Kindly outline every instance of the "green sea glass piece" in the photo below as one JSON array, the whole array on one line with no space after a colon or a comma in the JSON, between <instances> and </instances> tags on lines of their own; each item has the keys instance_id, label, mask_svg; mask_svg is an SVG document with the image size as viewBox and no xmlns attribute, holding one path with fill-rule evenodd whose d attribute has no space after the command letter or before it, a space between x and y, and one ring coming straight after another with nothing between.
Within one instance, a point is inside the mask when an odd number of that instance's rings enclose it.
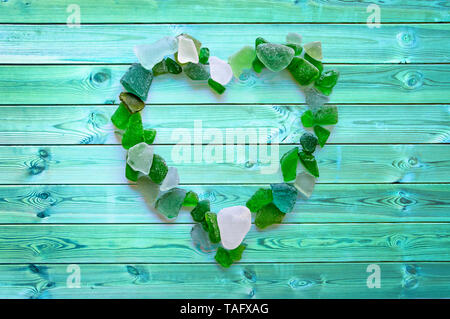
<instances>
[{"instance_id":1,"label":"green sea glass piece","mask_svg":"<svg viewBox=\"0 0 450 319\"><path fill-rule=\"evenodd\" d=\"M182 72L182 68L177 62L172 59L168 57L167 57L164 59L168 72L172 74L179 74Z\"/></svg>"},{"instance_id":2,"label":"green sea glass piece","mask_svg":"<svg viewBox=\"0 0 450 319\"><path fill-rule=\"evenodd\" d=\"M143 134L144 140L145 143L149 144L153 144L154 141L156 136L157 131L153 129L145 129Z\"/></svg>"},{"instance_id":3,"label":"green sea glass piece","mask_svg":"<svg viewBox=\"0 0 450 319\"><path fill-rule=\"evenodd\" d=\"M265 67L263 63L256 57L255 58L252 63L252 66L255 72L259 73L263 72L262 71Z\"/></svg>"},{"instance_id":4,"label":"green sea glass piece","mask_svg":"<svg viewBox=\"0 0 450 319\"><path fill-rule=\"evenodd\" d=\"M135 95L131 93L127 92L124 92L120 93L119 98L120 99L122 103L124 103L131 113L135 113L140 111L145 108L145 103L139 98Z\"/></svg>"},{"instance_id":5,"label":"green sea glass piece","mask_svg":"<svg viewBox=\"0 0 450 319\"><path fill-rule=\"evenodd\" d=\"M334 105L324 105L316 111L314 113L314 124L319 125L334 125L338 123L338 110L336 106Z\"/></svg>"},{"instance_id":6,"label":"green sea glass piece","mask_svg":"<svg viewBox=\"0 0 450 319\"><path fill-rule=\"evenodd\" d=\"M303 50L302 46L299 44L292 43L289 43L285 44L285 45L293 49L294 51L294 55L297 56L301 54Z\"/></svg>"},{"instance_id":7,"label":"green sea glass piece","mask_svg":"<svg viewBox=\"0 0 450 319\"><path fill-rule=\"evenodd\" d=\"M258 46L259 45L264 43L268 43L268 41L261 37L257 37L255 40L255 50Z\"/></svg>"},{"instance_id":8,"label":"green sea glass piece","mask_svg":"<svg viewBox=\"0 0 450 319\"><path fill-rule=\"evenodd\" d=\"M112 123L119 129L124 130L127 128L128 123L129 119L131 116L131 114L127 107L122 103L121 102L119 106L114 113L111 118Z\"/></svg>"},{"instance_id":9,"label":"green sea glass piece","mask_svg":"<svg viewBox=\"0 0 450 319\"><path fill-rule=\"evenodd\" d=\"M307 132L306 132L301 136L300 141L301 146L302 144L303 151L309 154L312 154L315 150L318 143L318 140L316 136L314 136L314 134Z\"/></svg>"},{"instance_id":10,"label":"green sea glass piece","mask_svg":"<svg viewBox=\"0 0 450 319\"><path fill-rule=\"evenodd\" d=\"M315 87L321 92L325 95L330 95L334 87L337 83L340 73L336 70L331 70L322 74L315 82Z\"/></svg>"},{"instance_id":11,"label":"green sea glass piece","mask_svg":"<svg viewBox=\"0 0 450 319\"><path fill-rule=\"evenodd\" d=\"M301 121L304 127L312 127L314 124L314 116L312 111L310 110L308 110L304 112L301 117Z\"/></svg>"},{"instance_id":12,"label":"green sea glass piece","mask_svg":"<svg viewBox=\"0 0 450 319\"><path fill-rule=\"evenodd\" d=\"M198 222L202 222L205 218L205 216L206 212L210 211L210 204L209 200L201 200L203 201L199 201L196 207L191 211L191 215L194 221Z\"/></svg>"},{"instance_id":13,"label":"green sea glass piece","mask_svg":"<svg viewBox=\"0 0 450 319\"><path fill-rule=\"evenodd\" d=\"M122 146L126 149L128 149L135 145L144 141L144 136L143 138L144 132L142 122L141 113L135 113L130 116L126 130L122 138Z\"/></svg>"},{"instance_id":14,"label":"green sea glass piece","mask_svg":"<svg viewBox=\"0 0 450 319\"><path fill-rule=\"evenodd\" d=\"M208 61L209 60L210 52L208 48L204 47L205 48L201 48L199 54L199 63L204 64L206 64Z\"/></svg>"},{"instance_id":15,"label":"green sea glass piece","mask_svg":"<svg viewBox=\"0 0 450 319\"><path fill-rule=\"evenodd\" d=\"M296 81L301 85L307 85L313 82L319 75L319 71L314 65L307 61L303 58L299 57L294 57L291 62L287 68L290 72Z\"/></svg>"},{"instance_id":16,"label":"green sea glass piece","mask_svg":"<svg viewBox=\"0 0 450 319\"><path fill-rule=\"evenodd\" d=\"M134 63L123 76L120 81L124 88L129 92L135 95L145 102L148 96L148 94L153 78L153 73L143 67L138 63Z\"/></svg>"},{"instance_id":17,"label":"green sea glass piece","mask_svg":"<svg viewBox=\"0 0 450 319\"><path fill-rule=\"evenodd\" d=\"M152 165L150 169L149 176L152 181L156 184L161 184L167 174L168 170L168 168L164 159L160 156L154 153L153 158Z\"/></svg>"},{"instance_id":18,"label":"green sea glass piece","mask_svg":"<svg viewBox=\"0 0 450 319\"><path fill-rule=\"evenodd\" d=\"M281 223L284 217L285 217L285 213L281 212L273 203L269 203L269 204L261 208L257 213L255 219L255 224L259 229L263 229L271 225Z\"/></svg>"},{"instance_id":19,"label":"green sea glass piece","mask_svg":"<svg viewBox=\"0 0 450 319\"><path fill-rule=\"evenodd\" d=\"M211 212L207 212L205 215L205 221L207 225L209 237L211 243L219 243L221 239L220 234L220 232L217 221L217 216L216 214Z\"/></svg>"},{"instance_id":20,"label":"green sea glass piece","mask_svg":"<svg viewBox=\"0 0 450 319\"><path fill-rule=\"evenodd\" d=\"M283 155L280 161L283 178L285 182L291 181L295 179L296 178L296 174L298 163L298 147L295 147Z\"/></svg>"},{"instance_id":21,"label":"green sea glass piece","mask_svg":"<svg viewBox=\"0 0 450 319\"><path fill-rule=\"evenodd\" d=\"M183 69L184 73L192 80L208 80L210 74L207 66L200 64L189 62L183 67Z\"/></svg>"},{"instance_id":22,"label":"green sea glass piece","mask_svg":"<svg viewBox=\"0 0 450 319\"><path fill-rule=\"evenodd\" d=\"M309 55L306 52L304 55L304 59L306 60L315 66L319 71L319 73L322 73L323 69L323 65L322 62L313 58Z\"/></svg>"},{"instance_id":23,"label":"green sea glass piece","mask_svg":"<svg viewBox=\"0 0 450 319\"><path fill-rule=\"evenodd\" d=\"M222 247L219 247L217 251L215 256L215 260L223 267L225 268L229 268L233 263L234 262L238 261L242 258L242 254L246 247L246 245L242 244L236 248L232 250L227 250Z\"/></svg>"},{"instance_id":24,"label":"green sea glass piece","mask_svg":"<svg viewBox=\"0 0 450 319\"><path fill-rule=\"evenodd\" d=\"M256 51L257 56L259 60L263 63L265 67L274 72L278 72L286 68L291 62L295 52L293 49L284 45L269 43L264 43L257 46Z\"/></svg>"},{"instance_id":25,"label":"green sea glass piece","mask_svg":"<svg viewBox=\"0 0 450 319\"><path fill-rule=\"evenodd\" d=\"M186 191L183 189L177 188L173 188L161 195L156 202L155 207L159 212L169 219L177 217L182 206L183 201L186 195Z\"/></svg>"},{"instance_id":26,"label":"green sea glass piece","mask_svg":"<svg viewBox=\"0 0 450 319\"><path fill-rule=\"evenodd\" d=\"M253 212L258 212L261 208L270 203L273 201L272 191L271 189L259 188L254 194L246 203L246 205L252 213Z\"/></svg>"},{"instance_id":27,"label":"green sea glass piece","mask_svg":"<svg viewBox=\"0 0 450 319\"><path fill-rule=\"evenodd\" d=\"M215 81L211 78L208 79L208 84L215 92L219 94L223 94L226 89L223 85Z\"/></svg>"},{"instance_id":28,"label":"green sea glass piece","mask_svg":"<svg viewBox=\"0 0 450 319\"><path fill-rule=\"evenodd\" d=\"M193 191L188 191L185 198L183 202L183 206L188 207L196 207L199 201L198 195Z\"/></svg>"},{"instance_id":29,"label":"green sea glass piece","mask_svg":"<svg viewBox=\"0 0 450 319\"><path fill-rule=\"evenodd\" d=\"M129 164L126 164L126 169L125 174L127 179L134 182L137 182L139 174L139 172L132 169L130 165L129 167Z\"/></svg>"},{"instance_id":30,"label":"green sea glass piece","mask_svg":"<svg viewBox=\"0 0 450 319\"><path fill-rule=\"evenodd\" d=\"M243 71L243 70L252 68L252 63L256 56L255 50L253 47L249 46L245 46L237 52L233 54L233 55L229 57L228 62L230 65L232 69L233 75L237 78L239 78Z\"/></svg>"},{"instance_id":31,"label":"green sea glass piece","mask_svg":"<svg viewBox=\"0 0 450 319\"><path fill-rule=\"evenodd\" d=\"M304 167L309 173L317 178L319 177L319 172L317 162L314 156L314 155L301 151L300 153L299 151L299 157L300 161Z\"/></svg>"},{"instance_id":32,"label":"green sea glass piece","mask_svg":"<svg viewBox=\"0 0 450 319\"><path fill-rule=\"evenodd\" d=\"M291 32L286 35L286 41L289 43L301 45L302 41L302 36L300 34L292 32Z\"/></svg>"},{"instance_id":33,"label":"green sea glass piece","mask_svg":"<svg viewBox=\"0 0 450 319\"><path fill-rule=\"evenodd\" d=\"M271 186L273 197L273 203L281 212L286 213L291 212L295 204L298 192L295 187L289 184L285 183L278 183L276 184L271 184Z\"/></svg>"},{"instance_id":34,"label":"green sea glass piece","mask_svg":"<svg viewBox=\"0 0 450 319\"><path fill-rule=\"evenodd\" d=\"M322 126L317 125L315 126L314 127L314 131L318 139L318 142L321 148L323 148L327 141L329 137L331 132L328 130L322 127Z\"/></svg>"},{"instance_id":35,"label":"green sea glass piece","mask_svg":"<svg viewBox=\"0 0 450 319\"><path fill-rule=\"evenodd\" d=\"M163 74L167 74L168 72L168 70L165 59L162 60L153 66L152 70L153 74L153 76L158 76Z\"/></svg>"}]
</instances>

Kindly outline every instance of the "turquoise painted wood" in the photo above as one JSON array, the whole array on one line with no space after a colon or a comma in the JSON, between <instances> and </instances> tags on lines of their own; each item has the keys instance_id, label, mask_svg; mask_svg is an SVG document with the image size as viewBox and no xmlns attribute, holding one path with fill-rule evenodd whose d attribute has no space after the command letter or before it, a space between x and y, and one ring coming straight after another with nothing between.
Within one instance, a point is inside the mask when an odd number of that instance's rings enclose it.
<instances>
[{"instance_id":1,"label":"turquoise painted wood","mask_svg":"<svg viewBox=\"0 0 450 319\"><path fill-rule=\"evenodd\" d=\"M137 61L133 51L134 45L142 43L151 43L166 35L176 35L182 32L190 34L201 40L203 45L210 48L211 54L226 59L245 45L254 45L255 35L261 36L271 41L283 43L288 32L300 32L303 36L303 42L323 41L324 62L329 63L445 63L450 62L448 52L450 48L450 24L412 24L384 25L379 29L371 29L363 24L269 24L241 24L225 25L221 24L189 25L158 24L158 25L87 25L80 28L69 28L65 25L4 25L0 30L0 44L3 54L3 63L19 64L64 63L128 63Z\"/></svg>"},{"instance_id":2,"label":"turquoise painted wood","mask_svg":"<svg viewBox=\"0 0 450 319\"><path fill-rule=\"evenodd\" d=\"M125 65L104 65L100 66L84 65L55 65L11 66L0 66L0 94L2 98L1 104L62 104L61 100L66 104L112 104L119 101L118 96L121 91L120 78L129 66ZM330 103L449 103L450 83L448 79L450 75L450 65L420 64L411 65L405 64L394 65L386 64L359 64L355 65L329 65L330 68L337 68L341 73L341 78L334 90ZM219 98L203 83L191 81L183 76L164 75L156 78L150 90L148 103L163 104L260 103L274 104L287 103L304 103L304 98L298 86L287 71L278 73L265 70L259 75L252 72L244 73L239 79L233 79L227 86L227 93Z\"/></svg>"},{"instance_id":3,"label":"turquoise painted wood","mask_svg":"<svg viewBox=\"0 0 450 319\"><path fill-rule=\"evenodd\" d=\"M242 258L242 262L339 262L356 261L373 263L387 261L439 261L450 262L450 223L333 223L331 224L287 224L271 226L259 232L253 225L245 239L248 246ZM194 248L189 235L193 224L162 224L72 225L34 225L10 225L0 229L0 263L92 263L100 261L107 263L173 263L214 262L213 254L205 253Z\"/></svg>"},{"instance_id":4,"label":"turquoise painted wood","mask_svg":"<svg viewBox=\"0 0 450 319\"><path fill-rule=\"evenodd\" d=\"M220 0L209 3L198 0L119 0L77 1L81 11L81 28L67 26L69 0L5 0L0 2L0 298L449 298L450 262L450 156L449 7L444 1L362 1ZM120 147L120 134L108 123L122 89L118 80L135 59L132 49L135 44L154 41L162 36L187 32L197 36L214 54L224 59L259 36L282 42L287 31L301 32L305 42L319 40L323 43L326 68L338 68L342 75L330 102L338 105L340 118L326 147L317 154L321 176L310 201L298 199L293 212L279 225L263 231L251 230L245 242L249 245L241 261L226 271L215 264L212 255L193 246L189 235L193 222L185 209L175 221L164 220L149 205L141 184L128 183L123 177L125 151ZM259 188L281 180L280 172L260 173L266 167L261 154L255 159L232 160L221 163L175 163L172 153L181 134L197 138L202 135L194 128L194 120L201 120L203 129L273 129L263 136L276 160L297 141L303 130L298 118L306 108L300 91L287 72L277 75L265 70L260 76L248 71L228 85L226 95L218 97L201 83L193 83L180 76L160 76L154 81L144 114L145 124L158 130L156 151L179 169L183 188L196 190L202 199L209 199L215 212L226 206L241 205ZM367 289L367 265L375 263L381 267L382 289ZM68 263L80 265L82 279L80 289L67 289ZM376 3L381 9L381 28L370 28L367 24L369 4ZM252 148L239 140L232 150ZM279 152L274 135L280 138Z\"/></svg>"},{"instance_id":5,"label":"turquoise painted wood","mask_svg":"<svg viewBox=\"0 0 450 319\"><path fill-rule=\"evenodd\" d=\"M160 298L162 291L167 298L203 298L207 295L211 298L278 298L365 298L446 298L449 293L450 268L445 263L423 262L392 262L379 264L383 277L383 284L380 289L368 289L366 285L368 263L283 263L259 264L239 263L225 272L216 265L206 264L80 264L82 278L81 287L76 289L66 287L68 265L60 264L24 264L0 265L1 298L77 298L123 298L125 290L128 298Z\"/></svg>"},{"instance_id":6,"label":"turquoise painted wood","mask_svg":"<svg viewBox=\"0 0 450 319\"><path fill-rule=\"evenodd\" d=\"M139 185L30 185L0 186L0 224L28 224L35 223L46 224L97 223L101 224L132 223L167 223L167 220L161 219L158 214L149 212L148 200L143 187ZM308 201L298 199L293 211L284 218L284 223L336 223L351 222L355 223L382 222L450 222L450 200L448 196L448 184L317 184L313 194ZM208 199L211 203L212 210L216 212L225 207L236 205L244 205L250 196L260 187L267 187L266 184L254 185L185 185L181 188L193 190L199 194L200 199ZM173 223L192 223L190 214L183 212Z\"/></svg>"},{"instance_id":7,"label":"turquoise painted wood","mask_svg":"<svg viewBox=\"0 0 450 319\"><path fill-rule=\"evenodd\" d=\"M450 182L450 147L446 145L411 145L328 145L316 155L320 171L319 183L422 183ZM49 147L29 146L0 146L0 184L107 184L128 183L124 175L126 152L121 146L79 145L81 146L53 146ZM197 146L185 145L157 145L153 151L166 159L167 165L177 167L182 182L187 184L270 183L283 182L279 167L279 160L284 153L291 149L293 145L272 145L268 146L248 145L229 145ZM227 153L233 155L233 159L227 157ZM216 154L214 158L209 154Z\"/></svg>"},{"instance_id":8,"label":"turquoise painted wood","mask_svg":"<svg viewBox=\"0 0 450 319\"><path fill-rule=\"evenodd\" d=\"M260 132L267 130L267 142L271 141L268 135L275 135L282 144L297 143L304 130L299 120L301 115L306 109L306 105L235 105L212 104L208 105L152 105L142 110L143 122L148 126L157 130L156 144L172 144L176 141L172 136L174 128L185 128L193 138L199 138L210 129L218 129L225 134L227 129L256 130ZM0 145L27 144L55 144L59 145L82 144L119 144L120 140L115 133L116 131L109 119L116 109L118 105L74 106L0 106L2 117L0 124ZM339 122L326 144L347 144L370 143L384 144L395 143L450 143L450 122L449 105L339 105ZM422 118L424 108L427 114L426 120ZM200 121L203 131L199 129L200 123L193 120Z\"/></svg>"},{"instance_id":9,"label":"turquoise painted wood","mask_svg":"<svg viewBox=\"0 0 450 319\"><path fill-rule=\"evenodd\" d=\"M99 1L79 0L77 1L82 13L82 23L141 23L164 22L170 23L191 22L197 23L208 22L351 22L366 22L370 14L367 10L367 6L375 1L343 0L305 1L277 0L218 0L207 3L201 0L186 0L181 4L176 0L103 0ZM17 23L66 23L68 17L67 10L68 6L73 3L69 0L35 1L18 0L9 0L0 2L0 7L4 13L0 18L0 22ZM382 8L382 22L449 22L448 6L442 1L416 0L406 2L402 0L388 0L384 1L376 1Z\"/></svg>"}]
</instances>

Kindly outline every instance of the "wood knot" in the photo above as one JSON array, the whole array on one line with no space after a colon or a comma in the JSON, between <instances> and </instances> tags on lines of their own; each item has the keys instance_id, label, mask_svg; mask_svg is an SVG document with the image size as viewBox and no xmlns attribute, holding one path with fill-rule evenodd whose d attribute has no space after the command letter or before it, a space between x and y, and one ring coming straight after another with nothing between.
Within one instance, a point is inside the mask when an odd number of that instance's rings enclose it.
<instances>
[{"instance_id":1,"label":"wood knot","mask_svg":"<svg viewBox=\"0 0 450 319\"><path fill-rule=\"evenodd\" d=\"M403 87L409 90L414 90L420 88L423 84L423 75L421 72L417 71L407 71L403 76L402 83L403 81Z\"/></svg>"},{"instance_id":2,"label":"wood knot","mask_svg":"<svg viewBox=\"0 0 450 319\"><path fill-rule=\"evenodd\" d=\"M91 73L90 78L90 82L95 86L105 85L108 84L111 78L111 74L110 70L106 69L104 69Z\"/></svg>"},{"instance_id":3,"label":"wood knot","mask_svg":"<svg viewBox=\"0 0 450 319\"><path fill-rule=\"evenodd\" d=\"M412 30L405 30L407 31L403 31L397 34L397 40L400 47L407 48L413 48L417 46L417 38L414 31Z\"/></svg>"}]
</instances>

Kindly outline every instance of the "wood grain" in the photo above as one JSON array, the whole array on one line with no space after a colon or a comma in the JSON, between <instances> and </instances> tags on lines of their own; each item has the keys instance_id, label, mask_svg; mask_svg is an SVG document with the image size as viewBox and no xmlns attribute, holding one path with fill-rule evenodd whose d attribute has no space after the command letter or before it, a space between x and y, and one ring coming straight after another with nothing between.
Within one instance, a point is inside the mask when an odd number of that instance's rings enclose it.
<instances>
[{"instance_id":1,"label":"wood grain","mask_svg":"<svg viewBox=\"0 0 450 319\"><path fill-rule=\"evenodd\" d=\"M135 185L27 185L23 186L0 186L0 224L37 223L49 224L76 223L168 223L147 204L145 194ZM450 201L448 195L448 185L442 184L378 184L349 185L345 184L320 184L315 187L314 193L308 201L298 198L293 211L285 217L283 223L291 223L364 222L450 222ZM182 188L193 190L199 194L200 199L208 199L211 203L211 210L216 212L225 207L245 204L258 188L268 186L262 185L187 185ZM189 213L181 213L174 223L191 223L192 219Z\"/></svg>"},{"instance_id":2,"label":"wood grain","mask_svg":"<svg viewBox=\"0 0 450 319\"><path fill-rule=\"evenodd\" d=\"M77 3L80 7L82 23L130 23L143 22L147 23L156 22L178 23L185 22L332 22L361 22L365 23L373 11L367 12L367 7L375 1L365 0L360 1L338 0L308 1L276 0L217 0L213 2L207 2L200 0L186 0L182 2L175 0L103 0L98 1L78 0ZM66 23L72 11L67 9L72 2L68 0L38 1L19 0L8 0L0 2L1 13L0 22L7 23ZM375 2L380 6L382 22L440 22L449 20L448 4L444 1L413 0L415 1L388 0Z\"/></svg>"},{"instance_id":3,"label":"wood grain","mask_svg":"<svg viewBox=\"0 0 450 319\"><path fill-rule=\"evenodd\" d=\"M15 104L113 104L118 102L118 96L121 91L120 78L128 70L128 65L76 66L0 66L0 94L2 98L1 104L8 105ZM331 98L331 103L449 103L450 81L450 64L438 65L329 65L330 68L337 68L342 74ZM222 96L215 95L203 81L191 81L183 75L174 76L168 75L159 76L152 85L148 101L155 104L236 103L264 103L271 104L294 103L303 103L304 98L298 86L287 71L276 73L265 70L259 75L250 71L242 74L239 80L234 79L228 84L226 93Z\"/></svg>"},{"instance_id":4,"label":"wood grain","mask_svg":"<svg viewBox=\"0 0 450 319\"><path fill-rule=\"evenodd\" d=\"M446 145L329 145L316 155L321 175L319 182L332 183L391 183L450 182L450 148ZM88 184L127 183L124 175L126 151L120 146L64 146L42 147L28 146L0 147L0 184ZM167 164L178 168L182 183L186 184L235 183L239 184L252 183L273 183L282 181L281 173L277 170L281 156L293 147L289 145L273 145L268 147L256 145L228 145L224 147L217 145L212 152L210 146L180 145L174 146L160 145L155 147L154 152L165 158ZM222 158L207 157L211 153L222 154ZM204 160L198 157L204 153ZM190 153L189 158L183 156ZM242 157L238 154L248 154ZM267 152L268 156L262 155Z\"/></svg>"},{"instance_id":5,"label":"wood grain","mask_svg":"<svg viewBox=\"0 0 450 319\"><path fill-rule=\"evenodd\" d=\"M296 24L280 25L276 24L198 25L164 25L87 25L80 28L69 28L65 25L4 25L0 30L0 62L5 64L80 63L131 63L137 61L133 48L136 44L151 43L165 36L186 33L190 34L201 40L203 45L210 48L211 54L226 59L247 44L253 46L256 37L261 36L272 42L284 43L286 34L296 32L302 34L304 43L312 41L322 41L325 63L443 63L450 62L450 24L413 24L385 25L378 29L372 29L364 25L332 24Z\"/></svg>"},{"instance_id":6,"label":"wood grain","mask_svg":"<svg viewBox=\"0 0 450 319\"><path fill-rule=\"evenodd\" d=\"M263 231L257 231L253 225L244 242L248 245L241 262L328 262L361 261L372 262L395 261L450 261L450 223L396 223L336 224L288 224L271 226ZM194 247L189 236L192 225L168 224L132 225L12 225L0 228L0 263L87 263L91 262L116 263L128 262L133 263L175 263L214 262L213 255L202 252Z\"/></svg>"},{"instance_id":7,"label":"wood grain","mask_svg":"<svg viewBox=\"0 0 450 319\"><path fill-rule=\"evenodd\" d=\"M450 263L416 262L406 263L376 263L380 266L382 286L378 289L369 289L366 283L369 273L365 272L369 263L333 263L237 264L225 271L216 265L200 264L79 264L81 277L80 288L72 289L67 287L68 265L50 264L28 264L0 265L1 298L138 298L249 298L253 299L264 298L419 298L447 298L450 294L448 282L450 278Z\"/></svg>"},{"instance_id":8,"label":"wood grain","mask_svg":"<svg viewBox=\"0 0 450 319\"><path fill-rule=\"evenodd\" d=\"M156 144L173 144L172 133L176 128L184 128L195 138L200 138L205 131L195 130L197 126L193 120L200 121L204 130L213 129L226 130L231 128L266 130L273 130L281 143L297 143L304 130L299 119L301 115L307 108L303 105L217 105L188 105L150 105L142 112L144 124L157 130ZM326 144L391 143L450 143L450 105L339 105L340 120ZM1 119L0 124L0 144L6 145L23 144L116 144L120 142L109 119L116 109L117 105L78 106L0 106Z\"/></svg>"}]
</instances>

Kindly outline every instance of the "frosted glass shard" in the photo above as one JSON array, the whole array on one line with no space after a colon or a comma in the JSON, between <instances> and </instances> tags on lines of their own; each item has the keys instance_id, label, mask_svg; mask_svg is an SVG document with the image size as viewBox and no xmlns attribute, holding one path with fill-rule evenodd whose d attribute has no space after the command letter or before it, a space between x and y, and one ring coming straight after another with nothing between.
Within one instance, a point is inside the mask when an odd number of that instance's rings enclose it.
<instances>
[{"instance_id":1,"label":"frosted glass shard","mask_svg":"<svg viewBox=\"0 0 450 319\"><path fill-rule=\"evenodd\" d=\"M256 56L256 54L255 49L251 46L246 46L228 58L228 61L233 71L234 76L239 79L240 75L242 74L243 70L252 68L252 63Z\"/></svg>"},{"instance_id":2,"label":"frosted glass shard","mask_svg":"<svg viewBox=\"0 0 450 319\"><path fill-rule=\"evenodd\" d=\"M197 49L193 40L185 37L183 36L179 36L178 39L178 49L177 58L180 63L186 63L190 62L195 63L199 63L199 58Z\"/></svg>"},{"instance_id":3,"label":"frosted glass shard","mask_svg":"<svg viewBox=\"0 0 450 319\"><path fill-rule=\"evenodd\" d=\"M213 80L223 85L225 85L229 83L232 78L233 74L231 66L225 61L222 60L212 55L209 59L210 71L210 75Z\"/></svg>"},{"instance_id":4,"label":"frosted glass shard","mask_svg":"<svg viewBox=\"0 0 450 319\"><path fill-rule=\"evenodd\" d=\"M300 194L304 199L308 199L311 195L313 192L315 186L316 180L316 178L310 174L306 172L302 172L298 174L294 184L294 186L298 191Z\"/></svg>"},{"instance_id":5,"label":"frosted glass shard","mask_svg":"<svg viewBox=\"0 0 450 319\"><path fill-rule=\"evenodd\" d=\"M168 172L161 185L160 188L161 191L166 191L175 187L178 186L180 180L177 168L173 167L169 167Z\"/></svg>"},{"instance_id":6,"label":"frosted glass shard","mask_svg":"<svg viewBox=\"0 0 450 319\"><path fill-rule=\"evenodd\" d=\"M213 244L209 239L209 235L208 234L203 228L199 222L192 227L191 232L191 237L194 247L198 250L206 253L211 252L217 247L217 244Z\"/></svg>"},{"instance_id":7,"label":"frosted glass shard","mask_svg":"<svg viewBox=\"0 0 450 319\"><path fill-rule=\"evenodd\" d=\"M229 207L220 210L217 216L217 220L220 232L221 240L223 247L230 250L238 247L239 246L250 229L251 225L251 212L247 207L243 206L235 206Z\"/></svg>"},{"instance_id":8,"label":"frosted glass shard","mask_svg":"<svg viewBox=\"0 0 450 319\"><path fill-rule=\"evenodd\" d=\"M162 60L165 56L173 54L177 51L178 46L178 42L176 38L167 36L155 42L150 44L146 44L136 45L134 48L134 52L139 61L142 66L148 70L152 70L153 66Z\"/></svg>"},{"instance_id":9,"label":"frosted glass shard","mask_svg":"<svg viewBox=\"0 0 450 319\"><path fill-rule=\"evenodd\" d=\"M136 171L142 172L144 174L149 174L153 159L153 147L144 142L141 142L130 148L128 151L127 163Z\"/></svg>"},{"instance_id":10,"label":"frosted glass shard","mask_svg":"<svg viewBox=\"0 0 450 319\"><path fill-rule=\"evenodd\" d=\"M323 58L322 53L322 49L321 42L317 41L315 42L310 42L304 45L305 52L310 56L315 59L321 61Z\"/></svg>"},{"instance_id":11,"label":"frosted glass shard","mask_svg":"<svg viewBox=\"0 0 450 319\"><path fill-rule=\"evenodd\" d=\"M313 87L308 87L303 90L303 92L305 96L305 103L314 111L318 109L324 105L324 104L329 102L330 98L328 96L324 95L317 90Z\"/></svg>"},{"instance_id":12,"label":"frosted glass shard","mask_svg":"<svg viewBox=\"0 0 450 319\"><path fill-rule=\"evenodd\" d=\"M288 33L286 37L286 42L289 43L301 45L302 41L302 37L301 35L297 33L291 32L292 33Z\"/></svg>"}]
</instances>

